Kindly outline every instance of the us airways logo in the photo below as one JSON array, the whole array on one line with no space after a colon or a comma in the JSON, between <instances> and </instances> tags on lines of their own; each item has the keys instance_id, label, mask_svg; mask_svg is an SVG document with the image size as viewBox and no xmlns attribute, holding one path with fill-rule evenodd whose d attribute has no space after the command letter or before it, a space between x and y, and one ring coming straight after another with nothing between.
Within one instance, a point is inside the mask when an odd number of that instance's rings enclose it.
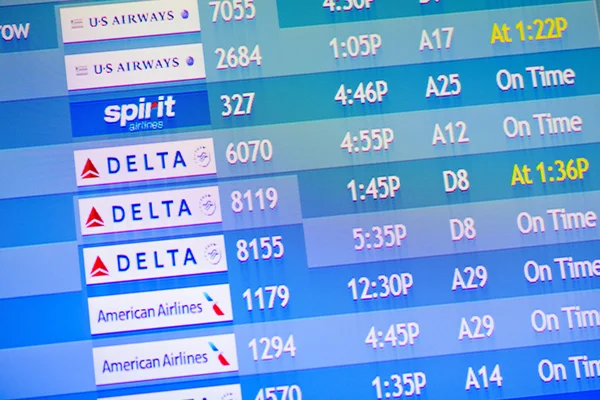
<instances>
[{"instance_id":1,"label":"us airways logo","mask_svg":"<svg viewBox=\"0 0 600 400\"><path fill-rule=\"evenodd\" d=\"M194 32L200 31L200 24L197 0L154 0L152 1L140 1L123 3L61 8L61 23L64 43L69 43L133 37L137 37Z\"/></svg>"},{"instance_id":2,"label":"us airways logo","mask_svg":"<svg viewBox=\"0 0 600 400\"><path fill-rule=\"evenodd\" d=\"M135 24L155 23L160 22L169 22L175 20L175 10L165 10L163 11L158 11L152 12L123 14L112 16L107 16L107 15L88 18L89 27L94 28L100 27L115 26ZM183 10L180 14L182 19L188 19L190 14L188 10ZM75 24L75 26L71 25L73 29L78 29L79 24Z\"/></svg>"},{"instance_id":3,"label":"us airways logo","mask_svg":"<svg viewBox=\"0 0 600 400\"><path fill-rule=\"evenodd\" d=\"M144 193L98 198L79 199L79 205L82 235L124 232L140 230L186 226L222 222L220 208L218 188L214 187L187 189L168 191Z\"/></svg>"},{"instance_id":4,"label":"us airways logo","mask_svg":"<svg viewBox=\"0 0 600 400\"><path fill-rule=\"evenodd\" d=\"M11 24L0 25L0 35L3 41L6 42L25 40L29 39L30 24L28 21L27 23Z\"/></svg>"},{"instance_id":5,"label":"us airways logo","mask_svg":"<svg viewBox=\"0 0 600 400\"><path fill-rule=\"evenodd\" d=\"M227 271L227 259L225 255L225 240L222 235L178 239L124 244L112 246L90 247L83 249L83 256L86 273L86 278L88 285L116 282L134 281L148 279L165 278L178 276L208 274Z\"/></svg>"},{"instance_id":6,"label":"us airways logo","mask_svg":"<svg viewBox=\"0 0 600 400\"><path fill-rule=\"evenodd\" d=\"M94 75L109 75L115 73L135 72L152 70L175 69L179 67L181 63L179 57L173 57L171 58L163 58L133 59L117 63L95 64L92 66ZM84 64L76 67L76 69L81 76L86 76L89 72L89 66ZM185 60L185 65L190 67L194 65L195 61L194 57L188 56Z\"/></svg>"},{"instance_id":7,"label":"us airways logo","mask_svg":"<svg viewBox=\"0 0 600 400\"><path fill-rule=\"evenodd\" d=\"M106 52L68 55L64 57L67 74L67 84L69 90L76 90L136 85L137 84L156 83L202 79L206 78L206 74L203 56L203 48L201 44L191 44L187 45L170 46Z\"/></svg>"},{"instance_id":8,"label":"us airways logo","mask_svg":"<svg viewBox=\"0 0 600 400\"><path fill-rule=\"evenodd\" d=\"M192 140L138 145L75 151L75 166L80 172L78 176L78 186L84 186L170 178L209 175L216 173L216 165L214 161L214 146L212 138Z\"/></svg>"},{"instance_id":9,"label":"us airways logo","mask_svg":"<svg viewBox=\"0 0 600 400\"><path fill-rule=\"evenodd\" d=\"M163 129L165 119L176 117L175 109L176 101L172 95L164 96L160 95L153 99L152 98L140 97L137 103L110 105L105 108L104 113L104 121L110 124L117 124L122 128L127 127L128 132L134 132L148 130L159 130Z\"/></svg>"}]
</instances>

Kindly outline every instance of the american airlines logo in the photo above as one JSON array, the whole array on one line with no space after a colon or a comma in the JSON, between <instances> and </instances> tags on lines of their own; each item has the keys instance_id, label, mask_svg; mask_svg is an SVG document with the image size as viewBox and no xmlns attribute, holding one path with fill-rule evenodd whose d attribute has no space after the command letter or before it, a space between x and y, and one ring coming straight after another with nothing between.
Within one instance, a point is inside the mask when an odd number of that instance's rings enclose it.
<instances>
[{"instance_id":1,"label":"american airlines logo","mask_svg":"<svg viewBox=\"0 0 600 400\"><path fill-rule=\"evenodd\" d=\"M23 23L15 24L8 24L0 25L0 36L4 42L18 41L23 40L27 40L29 36L30 27L30 23L28 22L24 24Z\"/></svg>"},{"instance_id":2,"label":"american airlines logo","mask_svg":"<svg viewBox=\"0 0 600 400\"><path fill-rule=\"evenodd\" d=\"M200 31L200 24L197 0L179 0L175 2L171 0L155 0L153 1L142 1L127 3L97 5L74 7L63 7L60 11L64 43L70 43L123 38L195 32Z\"/></svg>"},{"instance_id":3,"label":"american airlines logo","mask_svg":"<svg viewBox=\"0 0 600 400\"><path fill-rule=\"evenodd\" d=\"M193 176L210 175L217 173L214 157L214 147L212 139L183 140L182 141L96 149L90 150L79 150L75 152L75 165L79 173L77 180L78 186L101 185L111 183L118 183Z\"/></svg>"},{"instance_id":4,"label":"american airlines logo","mask_svg":"<svg viewBox=\"0 0 600 400\"><path fill-rule=\"evenodd\" d=\"M76 90L131 85L149 83L180 81L206 78L202 45L198 44L184 45L95 53L69 55L65 56L65 62L67 74L67 82L69 90Z\"/></svg>"},{"instance_id":5,"label":"american airlines logo","mask_svg":"<svg viewBox=\"0 0 600 400\"><path fill-rule=\"evenodd\" d=\"M111 333L191 325L198 325L221 322L228 322L233 320L230 290L228 284L216 285L136 293L94 297L88 299L89 315L92 335Z\"/></svg>"},{"instance_id":6,"label":"american airlines logo","mask_svg":"<svg viewBox=\"0 0 600 400\"><path fill-rule=\"evenodd\" d=\"M179 377L195 376L239 371L236 344L234 334L219 335L119 345L98 347L93 348L95 379L98 386L103 385ZM150 400L149 396L144 400ZM167 399L173 400L173 396Z\"/></svg>"},{"instance_id":7,"label":"american airlines logo","mask_svg":"<svg viewBox=\"0 0 600 400\"><path fill-rule=\"evenodd\" d=\"M222 235L197 237L116 245L84 248L83 253L84 265L86 272L86 280L88 285L162 278L191 275L207 274L227 271L227 262L224 239Z\"/></svg>"},{"instance_id":8,"label":"american airlines logo","mask_svg":"<svg viewBox=\"0 0 600 400\"><path fill-rule=\"evenodd\" d=\"M218 186L211 187L142 193L96 198L79 199L79 209L82 235L88 235L123 232L152 229L208 224L222 222Z\"/></svg>"}]
</instances>

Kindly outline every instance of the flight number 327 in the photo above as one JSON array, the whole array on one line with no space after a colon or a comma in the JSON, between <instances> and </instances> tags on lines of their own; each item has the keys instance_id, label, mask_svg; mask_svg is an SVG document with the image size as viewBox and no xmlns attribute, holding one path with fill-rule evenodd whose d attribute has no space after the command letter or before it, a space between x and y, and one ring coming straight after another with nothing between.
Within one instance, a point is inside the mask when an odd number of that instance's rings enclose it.
<instances>
[{"instance_id":1,"label":"flight number 327","mask_svg":"<svg viewBox=\"0 0 600 400\"><path fill-rule=\"evenodd\" d=\"M233 117L246 116L251 115L254 103L255 97L256 92L248 92L250 93L245 93L229 95L222 95L221 99L224 108L221 114L224 118Z\"/></svg>"}]
</instances>

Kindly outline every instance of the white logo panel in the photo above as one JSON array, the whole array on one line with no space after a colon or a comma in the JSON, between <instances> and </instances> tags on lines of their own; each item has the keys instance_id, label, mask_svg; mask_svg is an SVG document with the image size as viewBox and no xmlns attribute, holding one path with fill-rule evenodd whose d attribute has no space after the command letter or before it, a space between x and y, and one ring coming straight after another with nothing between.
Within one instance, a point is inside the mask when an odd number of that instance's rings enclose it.
<instances>
[{"instance_id":1,"label":"white logo panel","mask_svg":"<svg viewBox=\"0 0 600 400\"><path fill-rule=\"evenodd\" d=\"M79 210L82 236L90 235L124 232L152 229L188 226L222 222L218 186L155 192L139 193L106 197L79 199Z\"/></svg>"},{"instance_id":2,"label":"white logo panel","mask_svg":"<svg viewBox=\"0 0 600 400\"><path fill-rule=\"evenodd\" d=\"M160 379L239 371L234 333L223 335L132 344L93 348L95 379L97 385L104 385Z\"/></svg>"},{"instance_id":3,"label":"white logo panel","mask_svg":"<svg viewBox=\"0 0 600 400\"><path fill-rule=\"evenodd\" d=\"M183 33L196 32L200 31L200 23L197 0L161 0L159 1L145 1L77 7L65 7L60 10L63 43L72 43L103 40Z\"/></svg>"},{"instance_id":4,"label":"white logo panel","mask_svg":"<svg viewBox=\"0 0 600 400\"><path fill-rule=\"evenodd\" d=\"M239 384L229 385L183 390L137 395L102 398L99 400L201 400L205 399L218 400L242 400L241 388Z\"/></svg>"},{"instance_id":5,"label":"white logo panel","mask_svg":"<svg viewBox=\"0 0 600 400\"><path fill-rule=\"evenodd\" d=\"M65 56L65 60L68 90L78 90L100 88L105 88L143 84L192 80L206 78L202 44L183 45L127 50L70 55Z\"/></svg>"},{"instance_id":6,"label":"white logo panel","mask_svg":"<svg viewBox=\"0 0 600 400\"><path fill-rule=\"evenodd\" d=\"M147 292L89 298L88 302L91 330L91 334L100 334L192 325L196 325L220 322L228 322L233 320L229 284Z\"/></svg>"},{"instance_id":7,"label":"white logo panel","mask_svg":"<svg viewBox=\"0 0 600 400\"><path fill-rule=\"evenodd\" d=\"M83 248L83 254L87 284L89 285L191 275L214 273L227 271L227 262L224 239L222 235L200 237L107 246Z\"/></svg>"},{"instance_id":8,"label":"white logo panel","mask_svg":"<svg viewBox=\"0 0 600 400\"><path fill-rule=\"evenodd\" d=\"M216 174L216 168L213 139L192 140L95 149L74 151L77 174L77 183L79 187L86 186L140 181Z\"/></svg>"}]
</instances>

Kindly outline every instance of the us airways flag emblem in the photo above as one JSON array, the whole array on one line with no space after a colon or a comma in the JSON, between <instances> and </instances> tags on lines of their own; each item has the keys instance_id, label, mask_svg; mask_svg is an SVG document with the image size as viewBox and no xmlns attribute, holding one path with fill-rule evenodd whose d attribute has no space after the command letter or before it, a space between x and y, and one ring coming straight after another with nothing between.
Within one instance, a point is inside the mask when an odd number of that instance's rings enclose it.
<instances>
[{"instance_id":1,"label":"us airways flag emblem","mask_svg":"<svg viewBox=\"0 0 600 400\"><path fill-rule=\"evenodd\" d=\"M109 276L109 273L108 269L100 257L98 256L95 261L91 271L90 274L93 277L104 277Z\"/></svg>"},{"instance_id":2,"label":"us airways flag emblem","mask_svg":"<svg viewBox=\"0 0 600 400\"><path fill-rule=\"evenodd\" d=\"M84 166L81 176L82 179L89 179L98 178L101 176L100 175L97 169L90 159L88 158Z\"/></svg>"},{"instance_id":3,"label":"us airways flag emblem","mask_svg":"<svg viewBox=\"0 0 600 400\"><path fill-rule=\"evenodd\" d=\"M100 215L94 206L92 208L86 222L86 227L89 228L98 227L102 227L104 226L104 222Z\"/></svg>"}]
</instances>

